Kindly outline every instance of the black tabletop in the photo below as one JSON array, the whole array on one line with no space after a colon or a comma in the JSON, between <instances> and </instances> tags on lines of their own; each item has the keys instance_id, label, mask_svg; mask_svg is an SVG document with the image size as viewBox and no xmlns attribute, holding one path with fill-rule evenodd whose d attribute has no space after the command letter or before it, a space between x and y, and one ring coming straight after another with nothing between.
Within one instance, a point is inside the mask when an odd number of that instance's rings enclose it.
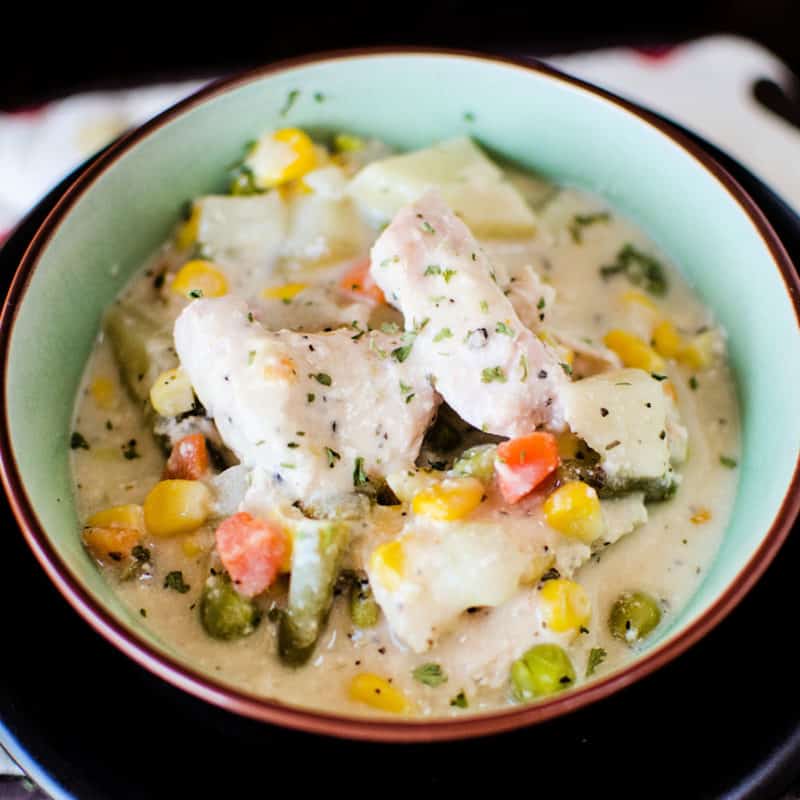
<instances>
[{"instance_id":1,"label":"black tabletop","mask_svg":"<svg viewBox=\"0 0 800 800\"><path fill-rule=\"evenodd\" d=\"M400 746L348 742L293 732L239 718L194 699L141 669L86 626L50 584L25 545L7 506L3 503L0 590L0 720L14 739L11 750L58 795L85 798L232 798L267 795L278 790L318 796L405 794L411 797L439 794L471 796L480 789L503 795L568 798L622 797L655 798L777 798L800 774L800 681L796 678L793 645L796 576L800 560L800 537L792 535L764 577L737 609L705 639L666 668L608 700L548 724L490 738L457 743ZM756 198L795 259L800 264L800 221L780 199L737 164L715 153ZM7 282L32 232L63 189L59 187L31 214L0 251L0 280Z\"/></svg>"}]
</instances>

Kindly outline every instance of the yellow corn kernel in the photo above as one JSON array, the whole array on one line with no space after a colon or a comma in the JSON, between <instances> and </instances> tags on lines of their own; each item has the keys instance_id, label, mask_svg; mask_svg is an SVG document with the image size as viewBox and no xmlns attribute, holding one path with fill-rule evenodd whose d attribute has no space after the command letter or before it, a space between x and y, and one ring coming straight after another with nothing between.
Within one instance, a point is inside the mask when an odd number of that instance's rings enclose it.
<instances>
[{"instance_id":1,"label":"yellow corn kernel","mask_svg":"<svg viewBox=\"0 0 800 800\"><path fill-rule=\"evenodd\" d=\"M191 260L184 265L176 275L171 285L171 290L180 295L191 298L204 297L219 297L228 293L228 282L223 272L211 262L202 260Z\"/></svg>"},{"instance_id":2,"label":"yellow corn kernel","mask_svg":"<svg viewBox=\"0 0 800 800\"><path fill-rule=\"evenodd\" d=\"M398 589L402 580L405 569L405 553L402 541L394 540L378 546L372 553L370 557L370 576L376 578L387 591L394 591Z\"/></svg>"},{"instance_id":3,"label":"yellow corn kernel","mask_svg":"<svg viewBox=\"0 0 800 800\"><path fill-rule=\"evenodd\" d=\"M262 297L266 299L291 300L301 292L308 288L308 284L300 283L290 283L266 288L262 291Z\"/></svg>"},{"instance_id":4,"label":"yellow corn kernel","mask_svg":"<svg viewBox=\"0 0 800 800\"><path fill-rule=\"evenodd\" d=\"M578 539L589 544L604 534L606 530L606 525L599 499L595 490L587 484L580 481L572 481L564 484L550 494L544 504L543 510L548 525L563 534Z\"/></svg>"},{"instance_id":5,"label":"yellow corn kernel","mask_svg":"<svg viewBox=\"0 0 800 800\"><path fill-rule=\"evenodd\" d=\"M690 518L691 522L696 525L703 524L711 520L712 516L711 510L707 508L698 508L692 515Z\"/></svg>"},{"instance_id":6,"label":"yellow corn kernel","mask_svg":"<svg viewBox=\"0 0 800 800\"><path fill-rule=\"evenodd\" d=\"M192 409L194 402L194 393L188 377L181 368L174 368L161 373L156 379L151 388L149 395L152 406L159 415L169 417L177 416Z\"/></svg>"},{"instance_id":7,"label":"yellow corn kernel","mask_svg":"<svg viewBox=\"0 0 800 800\"><path fill-rule=\"evenodd\" d=\"M658 353L665 358L672 359L677 358L684 348L684 343L683 339L673 324L667 320L663 320L654 327L652 334L653 346Z\"/></svg>"},{"instance_id":8,"label":"yellow corn kernel","mask_svg":"<svg viewBox=\"0 0 800 800\"><path fill-rule=\"evenodd\" d=\"M591 603L586 592L580 584L568 579L559 578L546 581L540 592L540 597L543 616L549 629L557 633L561 633L577 629L588 624L591 617Z\"/></svg>"},{"instance_id":9,"label":"yellow corn kernel","mask_svg":"<svg viewBox=\"0 0 800 800\"><path fill-rule=\"evenodd\" d=\"M301 178L300 178L280 185L276 188L282 199L286 202L297 196L311 194L314 190Z\"/></svg>"},{"instance_id":10,"label":"yellow corn kernel","mask_svg":"<svg viewBox=\"0 0 800 800\"><path fill-rule=\"evenodd\" d=\"M87 520L87 525L92 527L109 528L123 528L136 530L142 532L146 531L144 513L142 506L135 504L126 504L109 508L94 514Z\"/></svg>"},{"instance_id":11,"label":"yellow corn kernel","mask_svg":"<svg viewBox=\"0 0 800 800\"><path fill-rule=\"evenodd\" d=\"M403 503L411 503L417 493L426 488L437 485L443 473L439 471L420 469L402 470L388 474L386 478L388 484L398 499Z\"/></svg>"},{"instance_id":12,"label":"yellow corn kernel","mask_svg":"<svg viewBox=\"0 0 800 800\"><path fill-rule=\"evenodd\" d=\"M100 376L94 379L90 386L90 393L96 405L102 409L108 409L113 407L115 403L115 390L113 382L107 377Z\"/></svg>"},{"instance_id":13,"label":"yellow corn kernel","mask_svg":"<svg viewBox=\"0 0 800 800\"><path fill-rule=\"evenodd\" d=\"M193 205L189 219L181 223L176 232L175 239L175 243L178 249L183 250L189 249L196 241L198 236L201 213L201 207L198 205Z\"/></svg>"},{"instance_id":14,"label":"yellow corn kernel","mask_svg":"<svg viewBox=\"0 0 800 800\"><path fill-rule=\"evenodd\" d=\"M655 302L649 297L641 291L633 289L622 292L620 298L624 305L638 305L650 311L657 312L658 308Z\"/></svg>"},{"instance_id":15,"label":"yellow corn kernel","mask_svg":"<svg viewBox=\"0 0 800 800\"><path fill-rule=\"evenodd\" d=\"M186 536L181 543L181 549L184 555L189 558L193 558L203 553L206 549L200 541L195 536Z\"/></svg>"},{"instance_id":16,"label":"yellow corn kernel","mask_svg":"<svg viewBox=\"0 0 800 800\"><path fill-rule=\"evenodd\" d=\"M467 516L479 506L484 496L485 489L483 483L474 477L447 478L439 483L422 490L415 495L412 504L412 509L415 514L442 521L449 521L461 519Z\"/></svg>"},{"instance_id":17,"label":"yellow corn kernel","mask_svg":"<svg viewBox=\"0 0 800 800\"><path fill-rule=\"evenodd\" d=\"M678 356L679 361L692 369L699 370L705 369L709 367L713 358L713 337L712 333L707 331L694 337L687 346L682 349Z\"/></svg>"},{"instance_id":18,"label":"yellow corn kernel","mask_svg":"<svg viewBox=\"0 0 800 800\"><path fill-rule=\"evenodd\" d=\"M148 494L144 503L144 514L147 531L158 536L168 536L181 533L189 533L200 527L208 518L211 502L211 494L207 487L199 481L183 480L165 480L158 483Z\"/></svg>"},{"instance_id":19,"label":"yellow corn kernel","mask_svg":"<svg viewBox=\"0 0 800 800\"><path fill-rule=\"evenodd\" d=\"M620 329L613 329L607 333L604 339L604 344L618 355L626 367L639 368L651 372L663 370L665 366L664 360L648 345L638 337Z\"/></svg>"},{"instance_id":20,"label":"yellow corn kernel","mask_svg":"<svg viewBox=\"0 0 800 800\"><path fill-rule=\"evenodd\" d=\"M363 149L364 143L360 137L350 134L344 133L340 133L335 135L333 142L335 150L340 153L357 151Z\"/></svg>"},{"instance_id":21,"label":"yellow corn kernel","mask_svg":"<svg viewBox=\"0 0 800 800\"><path fill-rule=\"evenodd\" d=\"M245 160L245 165L252 170L256 187L263 189L273 188L298 179L313 169L318 162L313 142L304 131L294 128L286 128L277 130L259 140Z\"/></svg>"},{"instance_id":22,"label":"yellow corn kernel","mask_svg":"<svg viewBox=\"0 0 800 800\"><path fill-rule=\"evenodd\" d=\"M363 703L379 710L397 714L406 712L409 708L409 702L401 691L392 686L388 681L372 673L361 673L353 678L349 686L349 695L352 700Z\"/></svg>"}]
</instances>

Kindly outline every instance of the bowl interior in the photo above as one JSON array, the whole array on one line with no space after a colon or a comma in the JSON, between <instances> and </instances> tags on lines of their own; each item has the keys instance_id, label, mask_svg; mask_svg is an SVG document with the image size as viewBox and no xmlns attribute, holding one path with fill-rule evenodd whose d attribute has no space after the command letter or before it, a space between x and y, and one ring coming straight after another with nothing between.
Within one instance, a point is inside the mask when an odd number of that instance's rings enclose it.
<instances>
[{"instance_id":1,"label":"bowl interior","mask_svg":"<svg viewBox=\"0 0 800 800\"><path fill-rule=\"evenodd\" d=\"M743 448L736 505L718 557L692 601L647 648L660 646L709 609L759 547L779 508L792 478L800 442L800 417L794 405L800 391L800 337L795 313L774 259L754 224L724 186L673 140L615 103L559 79L511 64L449 54L371 54L307 63L253 79L189 108L166 124L156 126L103 172L72 206L44 248L19 310L11 338L6 387L10 439L20 476L42 526L62 561L101 606L157 649L179 658L168 642L160 641L117 599L80 545L68 463L70 420L76 388L105 307L145 259L168 234L187 198L223 188L227 166L241 155L243 143L271 127L291 125L336 129L377 136L400 148L413 148L461 133L473 135L484 144L552 178L598 192L647 231L672 258L728 331L730 356L738 378L743 428Z\"/></svg>"}]
</instances>

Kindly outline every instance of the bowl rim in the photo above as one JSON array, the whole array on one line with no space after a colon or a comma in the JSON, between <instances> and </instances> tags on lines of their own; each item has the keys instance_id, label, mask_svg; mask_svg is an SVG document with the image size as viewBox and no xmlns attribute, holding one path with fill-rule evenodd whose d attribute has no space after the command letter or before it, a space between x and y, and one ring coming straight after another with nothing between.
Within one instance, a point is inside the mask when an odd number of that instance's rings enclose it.
<instances>
[{"instance_id":1,"label":"bowl rim","mask_svg":"<svg viewBox=\"0 0 800 800\"><path fill-rule=\"evenodd\" d=\"M0 477L15 517L30 550L62 595L91 627L134 661L172 685L221 708L257 720L317 734L380 742L418 742L455 740L497 733L539 723L574 711L605 698L643 678L674 659L706 635L729 614L766 570L788 535L800 509L800 453L779 509L756 551L704 613L653 650L610 675L538 703L454 718L422 720L361 717L294 706L232 687L156 649L135 630L116 620L89 592L62 559L40 523L23 483L11 442L7 398L8 358L15 321L36 265L58 227L75 203L116 160L144 138L195 106L235 88L304 65L367 58L422 56L483 62L528 71L571 86L622 108L670 139L698 162L698 166L716 179L750 219L767 248L784 283L800 329L800 280L783 245L759 208L737 181L707 153L661 118L605 90L532 59L497 55L461 49L394 46L325 51L277 61L215 80L118 139L79 173L41 224L26 249L11 282L0 316Z\"/></svg>"}]
</instances>

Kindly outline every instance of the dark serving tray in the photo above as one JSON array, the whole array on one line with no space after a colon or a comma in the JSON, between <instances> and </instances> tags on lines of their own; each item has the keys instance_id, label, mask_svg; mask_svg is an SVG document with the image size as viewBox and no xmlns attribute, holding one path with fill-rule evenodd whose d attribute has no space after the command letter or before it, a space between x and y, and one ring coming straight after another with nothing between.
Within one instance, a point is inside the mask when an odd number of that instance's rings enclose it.
<instances>
[{"instance_id":1,"label":"dark serving tray","mask_svg":"<svg viewBox=\"0 0 800 800\"><path fill-rule=\"evenodd\" d=\"M33 779L55 798L233 798L268 795L284 788L304 796L430 796L491 790L495 795L570 798L630 797L645 798L776 798L800 778L800 688L793 652L795 596L800 555L800 538L792 535L758 585L721 625L687 653L647 679L598 704L549 723L490 738L454 743L419 745L379 745L322 738L256 723L210 706L160 680L133 663L83 623L51 585L29 551L3 498L0 512L4 530L0 556L0 740ZM796 263L800 265L800 220L778 196L740 165L709 144L692 136L743 184L772 223ZM5 289L31 236L70 182L67 178L26 217L0 251L0 287Z\"/></svg>"}]
</instances>

